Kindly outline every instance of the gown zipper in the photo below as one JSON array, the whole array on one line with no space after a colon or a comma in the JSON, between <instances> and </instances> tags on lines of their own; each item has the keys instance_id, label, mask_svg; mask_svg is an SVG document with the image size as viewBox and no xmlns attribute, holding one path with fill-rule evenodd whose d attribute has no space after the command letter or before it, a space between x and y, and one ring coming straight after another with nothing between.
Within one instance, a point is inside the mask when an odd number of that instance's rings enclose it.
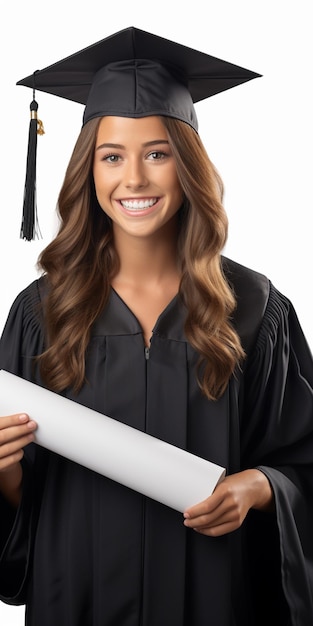
<instances>
[{"instance_id":1,"label":"gown zipper","mask_svg":"<svg viewBox=\"0 0 313 626\"><path fill-rule=\"evenodd\" d=\"M142 573L141 577L142 585L141 593L142 601L143 603L144 593L144 558L145 536L145 510L146 508L145 499L143 496L142 505ZM147 410L147 404L148 382L148 363L150 356L150 349L147 345L144 348L144 355L146 363L146 412ZM139 626L143 626L143 604L141 604L141 608L139 622ZM146 430L146 422L145 424L145 432Z\"/></svg>"}]
</instances>

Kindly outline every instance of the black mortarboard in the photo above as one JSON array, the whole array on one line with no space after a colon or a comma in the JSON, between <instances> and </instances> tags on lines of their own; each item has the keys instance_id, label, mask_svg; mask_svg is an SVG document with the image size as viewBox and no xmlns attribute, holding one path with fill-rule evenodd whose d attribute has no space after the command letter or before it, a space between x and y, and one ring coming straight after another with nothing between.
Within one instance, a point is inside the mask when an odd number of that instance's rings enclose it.
<instances>
[{"instance_id":1,"label":"black mortarboard","mask_svg":"<svg viewBox=\"0 0 313 626\"><path fill-rule=\"evenodd\" d=\"M125 117L145 117L151 115L162 115L176 118L187 123L197 131L197 118L193 104L204 99L260 76L259 74L177 43L130 26L88 47L21 80L16 84L26 86L71 100L86 105L83 120L84 124L92 118L113 115ZM28 227L25 235L27 208L24 207L21 237L28 239L34 238ZM31 116L36 119L36 102L34 97L31 106ZM34 193L31 189L32 204L34 201ZM36 158L31 159L36 166ZM25 205L27 191L25 188Z\"/></svg>"}]
</instances>

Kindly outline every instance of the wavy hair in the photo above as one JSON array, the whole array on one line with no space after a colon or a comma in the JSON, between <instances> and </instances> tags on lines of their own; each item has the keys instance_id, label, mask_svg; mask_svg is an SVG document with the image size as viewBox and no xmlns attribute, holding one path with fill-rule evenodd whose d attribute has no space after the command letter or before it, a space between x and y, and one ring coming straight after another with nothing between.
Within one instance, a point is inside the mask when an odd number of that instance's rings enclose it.
<instances>
[{"instance_id":1,"label":"wavy hair","mask_svg":"<svg viewBox=\"0 0 313 626\"><path fill-rule=\"evenodd\" d=\"M223 185L221 177L208 156L205 148L198 134L185 124L169 118L164 118L164 122L175 159L179 180L185 196L184 211L180 236L180 256L182 264L182 273L180 292L187 309L187 316L185 324L185 334L190 343L199 354L198 381L201 388L209 399L216 399L223 394L231 376L241 364L245 356L240 340L230 321L236 306L235 297L224 275L221 263L221 253L227 241L228 229L228 220L223 204Z\"/></svg>"},{"instance_id":2,"label":"wavy hair","mask_svg":"<svg viewBox=\"0 0 313 626\"><path fill-rule=\"evenodd\" d=\"M38 358L43 381L51 389L59 392L71 386L76 393L85 382L85 354L89 342L91 327L103 309L109 297L111 280L118 268L119 261L114 248L111 221L99 206L95 193L92 171L96 138L100 118L89 121L82 129L73 151L58 199L59 231L55 238L42 252L38 260L38 266L46 276L49 287L44 305L46 348ZM227 238L228 221L222 204L223 184L196 132L183 122L165 117L161 118L166 128L176 163L178 175L184 195L184 203L181 212L178 252L181 268L180 294L187 310L185 329L187 339L199 354L198 380L201 389L209 399L217 399L226 389L229 379L245 356L239 338L229 321L237 303L221 268L221 253Z\"/></svg>"}]
</instances>

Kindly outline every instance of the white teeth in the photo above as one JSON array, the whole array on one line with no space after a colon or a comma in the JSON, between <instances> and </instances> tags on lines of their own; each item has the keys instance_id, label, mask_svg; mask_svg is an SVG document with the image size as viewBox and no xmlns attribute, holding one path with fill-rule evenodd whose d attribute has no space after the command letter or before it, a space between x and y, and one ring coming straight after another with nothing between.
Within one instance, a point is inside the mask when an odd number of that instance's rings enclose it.
<instances>
[{"instance_id":1,"label":"white teeth","mask_svg":"<svg viewBox=\"0 0 313 626\"><path fill-rule=\"evenodd\" d=\"M157 202L157 198L152 198L148 200L121 200L121 203L123 207L127 209L134 210L146 209L152 206Z\"/></svg>"}]
</instances>

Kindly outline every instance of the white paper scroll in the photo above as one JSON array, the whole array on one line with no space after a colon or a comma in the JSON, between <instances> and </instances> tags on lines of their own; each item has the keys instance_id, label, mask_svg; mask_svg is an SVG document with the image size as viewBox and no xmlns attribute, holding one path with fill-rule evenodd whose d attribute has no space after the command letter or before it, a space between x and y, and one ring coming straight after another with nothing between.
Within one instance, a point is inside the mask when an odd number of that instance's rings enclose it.
<instances>
[{"instance_id":1,"label":"white paper scroll","mask_svg":"<svg viewBox=\"0 0 313 626\"><path fill-rule=\"evenodd\" d=\"M210 495L219 481L225 476L224 468L160 440L77 403L22 379L1 369L0 374L0 415L9 415L25 411L38 425L35 439L36 443L69 459L137 491L178 511L182 512L190 506L201 501Z\"/></svg>"}]
</instances>

